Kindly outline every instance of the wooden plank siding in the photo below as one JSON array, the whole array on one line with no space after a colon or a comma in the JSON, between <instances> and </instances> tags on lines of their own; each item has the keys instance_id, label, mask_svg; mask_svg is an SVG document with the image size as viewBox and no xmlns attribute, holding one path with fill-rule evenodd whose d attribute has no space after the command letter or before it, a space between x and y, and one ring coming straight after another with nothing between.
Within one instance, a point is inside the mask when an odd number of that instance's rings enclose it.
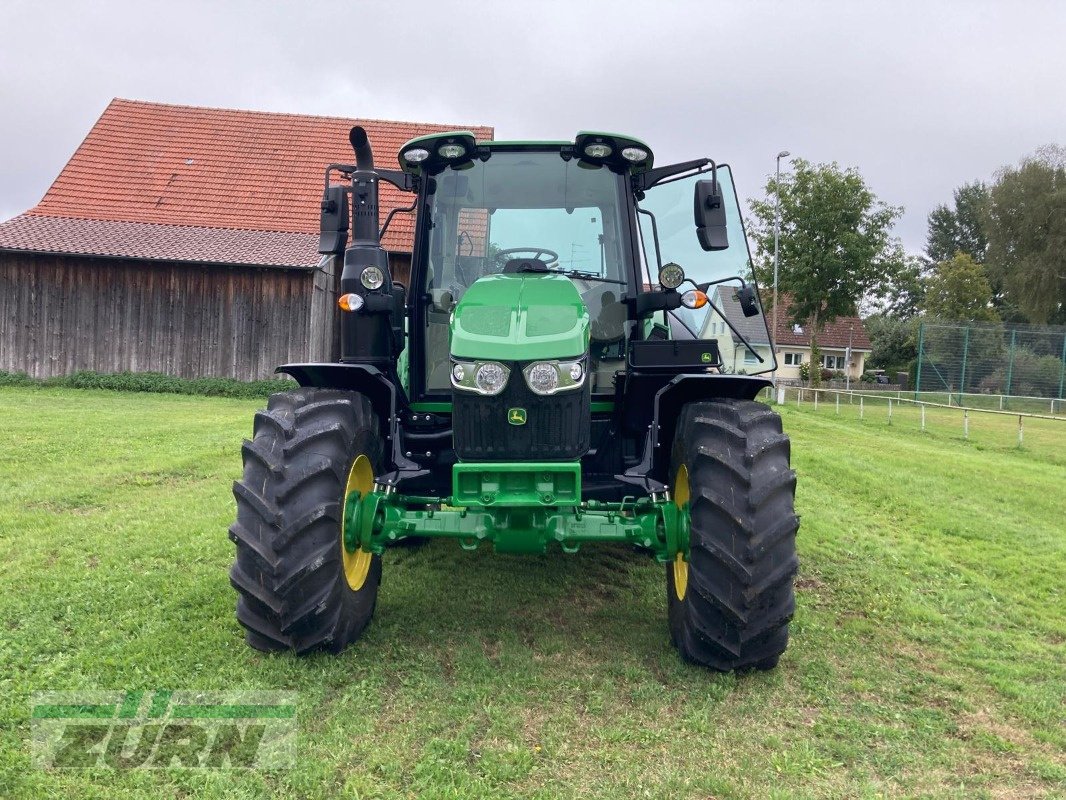
<instances>
[{"instance_id":1,"label":"wooden plank siding","mask_svg":"<svg viewBox=\"0 0 1066 800\"><path fill-rule=\"evenodd\" d=\"M6 252L0 254L0 371L25 372L40 379L87 369L103 373L155 371L182 377L227 377L245 380L269 378L278 364L326 357L329 345L311 338L332 327L335 305L329 294L332 282L319 279L317 304L312 301L317 276L314 270L223 266ZM318 317L312 325L312 307Z\"/></svg>"}]
</instances>

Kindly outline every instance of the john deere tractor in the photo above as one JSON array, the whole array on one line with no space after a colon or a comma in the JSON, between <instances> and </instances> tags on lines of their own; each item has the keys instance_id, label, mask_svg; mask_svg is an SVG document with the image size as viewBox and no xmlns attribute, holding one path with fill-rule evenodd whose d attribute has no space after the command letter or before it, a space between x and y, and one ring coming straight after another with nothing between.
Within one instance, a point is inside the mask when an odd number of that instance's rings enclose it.
<instances>
[{"instance_id":1,"label":"john deere tractor","mask_svg":"<svg viewBox=\"0 0 1066 800\"><path fill-rule=\"evenodd\" d=\"M629 136L582 131L572 141L486 142L460 131L416 138L400 148L398 169L376 168L364 129L350 132L356 162L326 167L319 251L338 267L339 351L334 361L280 366L300 387L271 396L243 447L244 474L234 488L238 516L230 531L237 550L231 578L249 645L264 650L339 651L359 637L373 617L387 548L408 541L447 537L468 551L487 546L500 553L536 554L607 542L636 547L663 565L670 636L683 658L717 670L772 669L786 648L796 568L795 476L778 414L754 398L772 383L762 375L774 367L730 169L707 158L655 167L650 146ZM409 287L394 279L380 236L398 212L416 219ZM411 205L379 221L378 195L382 180L411 195Z\"/></svg>"}]
</instances>

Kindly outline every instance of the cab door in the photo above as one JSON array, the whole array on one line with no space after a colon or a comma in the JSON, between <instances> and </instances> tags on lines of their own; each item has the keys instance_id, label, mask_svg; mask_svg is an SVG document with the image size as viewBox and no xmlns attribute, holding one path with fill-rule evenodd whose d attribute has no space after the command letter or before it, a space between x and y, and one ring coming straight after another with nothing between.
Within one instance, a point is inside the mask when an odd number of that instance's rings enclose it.
<instances>
[{"instance_id":1,"label":"cab door","mask_svg":"<svg viewBox=\"0 0 1066 800\"><path fill-rule=\"evenodd\" d=\"M699 241L695 224L694 197L697 182L711 180L711 171L694 172L666 180L647 189L639 207L644 213L639 214L646 283L657 286L659 266L669 263L679 264L695 284L736 277L752 284L754 279L749 250L732 175L728 165L717 166L717 178L726 214L727 249L705 252ZM665 321L675 338L717 339L723 363L723 372L747 374L769 371L773 365L769 334L761 302L757 316L745 317L736 296L737 281L711 286L708 290L709 303L698 309L682 308L665 313ZM693 287L687 283L678 289L682 292Z\"/></svg>"}]
</instances>

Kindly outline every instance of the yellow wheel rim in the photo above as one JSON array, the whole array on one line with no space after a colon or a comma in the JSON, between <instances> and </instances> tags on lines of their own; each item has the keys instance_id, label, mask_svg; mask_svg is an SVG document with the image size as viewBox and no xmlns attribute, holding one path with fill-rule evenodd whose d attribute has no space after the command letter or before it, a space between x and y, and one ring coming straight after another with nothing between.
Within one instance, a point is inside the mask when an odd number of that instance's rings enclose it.
<instances>
[{"instance_id":1,"label":"yellow wheel rim","mask_svg":"<svg viewBox=\"0 0 1066 800\"><path fill-rule=\"evenodd\" d=\"M676 596L679 601L684 600L687 590L689 564L679 552L677 553L673 566L674 588ZM676 506L680 509L689 503L690 493L687 467L683 464L677 472L674 483L673 496Z\"/></svg>"},{"instance_id":2,"label":"yellow wheel rim","mask_svg":"<svg viewBox=\"0 0 1066 800\"><path fill-rule=\"evenodd\" d=\"M374 477L372 465L366 455L359 455L355 460L349 472L344 496L342 500L342 522L340 530L340 544L342 556L343 569L347 583L352 590L357 591L362 588L369 573L372 558L372 554L360 548L350 554L345 547L344 540L345 520L344 516L347 496L351 491L358 491L363 498L373 490Z\"/></svg>"}]
</instances>

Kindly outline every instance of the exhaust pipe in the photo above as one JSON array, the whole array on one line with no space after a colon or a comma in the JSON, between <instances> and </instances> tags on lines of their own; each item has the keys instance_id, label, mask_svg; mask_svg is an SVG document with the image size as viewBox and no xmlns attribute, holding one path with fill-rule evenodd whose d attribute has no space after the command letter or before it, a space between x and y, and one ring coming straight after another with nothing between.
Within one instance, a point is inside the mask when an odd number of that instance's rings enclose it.
<instances>
[{"instance_id":1,"label":"exhaust pipe","mask_svg":"<svg viewBox=\"0 0 1066 800\"><path fill-rule=\"evenodd\" d=\"M357 172L353 174L352 201L352 223L353 245L372 246L379 245L379 219L378 180L374 172L373 154L366 131L362 126L351 127L349 138L356 158Z\"/></svg>"}]
</instances>

